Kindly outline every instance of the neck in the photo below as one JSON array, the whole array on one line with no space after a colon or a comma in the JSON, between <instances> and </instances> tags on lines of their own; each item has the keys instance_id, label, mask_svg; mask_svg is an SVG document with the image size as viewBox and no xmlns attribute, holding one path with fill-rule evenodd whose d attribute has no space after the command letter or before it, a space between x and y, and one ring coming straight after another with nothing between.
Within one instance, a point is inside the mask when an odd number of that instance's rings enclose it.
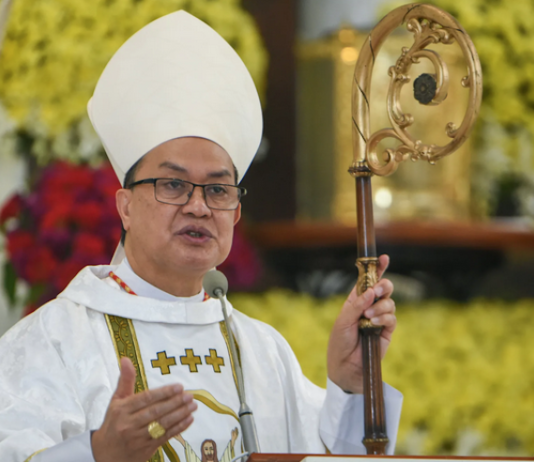
<instances>
[{"instance_id":1,"label":"neck","mask_svg":"<svg viewBox=\"0 0 534 462\"><path fill-rule=\"evenodd\" d=\"M141 278L150 284L167 293L179 297L191 297L197 295L202 289L202 282L204 274L196 273L189 271L182 272L178 271L174 268L168 268L157 265L155 265L130 251L127 245L125 251L128 262L135 273Z\"/></svg>"}]
</instances>

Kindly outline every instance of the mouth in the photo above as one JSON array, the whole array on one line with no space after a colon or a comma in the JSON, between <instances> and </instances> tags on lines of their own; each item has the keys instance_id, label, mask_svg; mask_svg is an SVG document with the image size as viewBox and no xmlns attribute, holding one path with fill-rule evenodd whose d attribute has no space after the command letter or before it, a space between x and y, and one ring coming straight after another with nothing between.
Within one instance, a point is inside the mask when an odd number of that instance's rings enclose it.
<instances>
[{"instance_id":1,"label":"mouth","mask_svg":"<svg viewBox=\"0 0 534 462\"><path fill-rule=\"evenodd\" d=\"M201 243L209 241L213 236L210 231L206 229L201 227L191 226L186 226L180 230L177 234L183 237L189 241L197 243Z\"/></svg>"}]
</instances>

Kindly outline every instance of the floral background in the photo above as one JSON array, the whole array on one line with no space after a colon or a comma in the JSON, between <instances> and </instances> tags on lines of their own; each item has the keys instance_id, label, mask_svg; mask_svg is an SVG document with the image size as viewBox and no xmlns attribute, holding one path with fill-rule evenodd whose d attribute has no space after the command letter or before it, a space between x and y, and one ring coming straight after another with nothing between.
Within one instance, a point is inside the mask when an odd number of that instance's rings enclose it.
<instances>
[{"instance_id":1,"label":"floral background","mask_svg":"<svg viewBox=\"0 0 534 462\"><path fill-rule=\"evenodd\" d=\"M479 300L464 304L441 300L429 302L397 304L398 326L391 346L383 362L383 379L404 393L404 400L396 453L414 455L436 455L440 454L500 456L532 456L534 452L534 414L534 344L531 321L534 302L529 300L513 303ZM343 296L321 301L312 297L285 291L273 291L262 295L239 295L232 298L234 306L249 315L275 326L290 343L298 358L305 374L318 386L326 386L326 347L330 330L343 302Z\"/></svg>"},{"instance_id":2,"label":"floral background","mask_svg":"<svg viewBox=\"0 0 534 462\"><path fill-rule=\"evenodd\" d=\"M114 52L135 32L156 18L180 9L185 9L210 25L234 47L247 66L262 98L265 92L267 56L261 37L252 18L241 6L239 0L94 0L89 3L69 0L15 0L13 5L0 59L0 100L7 113L1 126L10 128L0 139L5 153L7 149L20 149L30 154L41 164L56 159L82 160L96 162L101 158L101 147L86 114L86 107L98 78ZM12 123L4 122L7 115Z\"/></svg>"}]
</instances>

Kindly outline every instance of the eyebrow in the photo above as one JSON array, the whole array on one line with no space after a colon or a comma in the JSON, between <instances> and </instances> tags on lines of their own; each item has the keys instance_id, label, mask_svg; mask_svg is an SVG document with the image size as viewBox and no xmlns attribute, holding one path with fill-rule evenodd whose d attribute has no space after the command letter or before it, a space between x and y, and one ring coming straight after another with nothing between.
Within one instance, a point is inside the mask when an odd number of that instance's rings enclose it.
<instances>
[{"instance_id":1,"label":"eyebrow","mask_svg":"<svg viewBox=\"0 0 534 462\"><path fill-rule=\"evenodd\" d=\"M165 161L160 164L158 168L165 168L170 169L177 172L187 174L189 170L177 164L171 162ZM209 178L216 178L233 177L229 170L224 168L221 170L208 173L207 176Z\"/></svg>"}]
</instances>

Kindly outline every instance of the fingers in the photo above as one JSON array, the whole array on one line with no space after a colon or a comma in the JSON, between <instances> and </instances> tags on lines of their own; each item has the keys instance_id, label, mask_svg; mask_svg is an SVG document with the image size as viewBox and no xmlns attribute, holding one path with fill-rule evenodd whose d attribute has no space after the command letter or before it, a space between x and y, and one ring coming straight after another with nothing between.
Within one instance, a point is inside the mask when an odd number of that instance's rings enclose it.
<instances>
[{"instance_id":1,"label":"fingers","mask_svg":"<svg viewBox=\"0 0 534 462\"><path fill-rule=\"evenodd\" d=\"M390 260L389 256L384 254L385 255L381 255L378 259L378 268L377 266L378 279L380 279L389 266Z\"/></svg>"},{"instance_id":2,"label":"fingers","mask_svg":"<svg viewBox=\"0 0 534 462\"><path fill-rule=\"evenodd\" d=\"M351 320L358 319L366 309L368 309L372 305L375 298L375 293L373 289L369 289L359 296L358 296L356 291L356 287L354 287L344 305L342 311L342 315L344 314L348 315Z\"/></svg>"},{"instance_id":3,"label":"fingers","mask_svg":"<svg viewBox=\"0 0 534 462\"><path fill-rule=\"evenodd\" d=\"M129 358L123 357L120 363L121 371L116 391L115 390L114 398L126 398L133 395L135 387L136 372L134 366Z\"/></svg>"},{"instance_id":4,"label":"fingers","mask_svg":"<svg viewBox=\"0 0 534 462\"><path fill-rule=\"evenodd\" d=\"M394 288L393 284L390 280L386 279L381 279L373 288L376 298L387 298L391 296L393 292Z\"/></svg>"},{"instance_id":5,"label":"fingers","mask_svg":"<svg viewBox=\"0 0 534 462\"><path fill-rule=\"evenodd\" d=\"M128 410L132 414L149 407L161 401L171 400L178 395L182 396L183 388L182 384L175 384L151 390L146 391L130 397L124 405Z\"/></svg>"},{"instance_id":6,"label":"fingers","mask_svg":"<svg viewBox=\"0 0 534 462\"><path fill-rule=\"evenodd\" d=\"M391 298L386 298L377 301L373 306L365 310L364 314L373 324L388 327L395 327L396 323L396 318L395 314L394 314L396 310L395 303Z\"/></svg>"},{"instance_id":7,"label":"fingers","mask_svg":"<svg viewBox=\"0 0 534 462\"><path fill-rule=\"evenodd\" d=\"M178 435L184 431L193 423L194 419L192 415L189 416L177 424L170 428L166 429L166 433L164 437L162 437L158 443L159 447L160 446L165 443L169 439Z\"/></svg>"},{"instance_id":8,"label":"fingers","mask_svg":"<svg viewBox=\"0 0 534 462\"><path fill-rule=\"evenodd\" d=\"M193 419L192 413L197 409L197 405L194 401L186 404L177 410L173 411L162 417L157 419L160 424L166 429L167 437L175 436L183 431L192 423Z\"/></svg>"},{"instance_id":9,"label":"fingers","mask_svg":"<svg viewBox=\"0 0 534 462\"><path fill-rule=\"evenodd\" d=\"M132 416L135 427L144 427L153 421L157 421L166 428L170 428L178 422L184 419L192 413L198 406L194 403L192 395L188 393L179 393L167 399L155 402L155 403L141 409Z\"/></svg>"}]
</instances>

